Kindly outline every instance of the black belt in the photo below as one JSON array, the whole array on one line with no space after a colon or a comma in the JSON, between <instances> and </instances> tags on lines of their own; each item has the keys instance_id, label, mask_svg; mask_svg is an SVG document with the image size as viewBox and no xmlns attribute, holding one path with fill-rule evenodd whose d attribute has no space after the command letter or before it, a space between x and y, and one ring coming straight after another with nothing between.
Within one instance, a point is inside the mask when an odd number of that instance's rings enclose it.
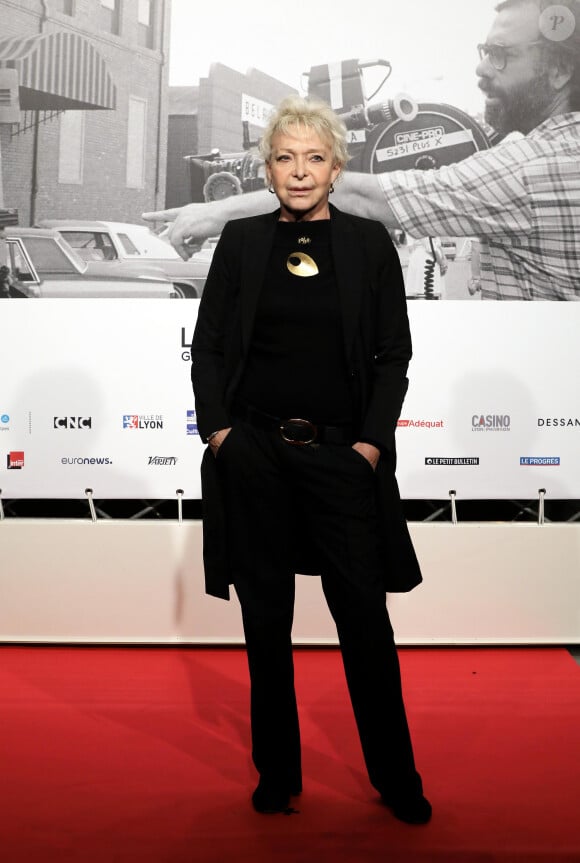
<instances>
[{"instance_id":1,"label":"black belt","mask_svg":"<svg viewBox=\"0 0 580 863\"><path fill-rule=\"evenodd\" d=\"M297 418L284 419L268 414L250 406L236 404L232 410L232 415L242 421L259 428L277 431L286 443L297 446L315 443L325 443L345 445L351 445L354 440L352 426L333 426L316 424L307 419Z\"/></svg>"}]
</instances>

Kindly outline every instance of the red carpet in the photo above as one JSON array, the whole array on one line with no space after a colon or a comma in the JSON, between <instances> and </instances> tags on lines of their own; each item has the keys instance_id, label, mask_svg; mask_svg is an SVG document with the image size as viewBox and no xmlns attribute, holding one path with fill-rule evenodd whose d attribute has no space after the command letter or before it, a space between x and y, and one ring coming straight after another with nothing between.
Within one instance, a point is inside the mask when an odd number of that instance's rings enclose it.
<instances>
[{"instance_id":1,"label":"red carpet","mask_svg":"<svg viewBox=\"0 0 580 863\"><path fill-rule=\"evenodd\" d=\"M580 863L580 668L564 649L401 649L401 657L407 701L418 761L435 814L426 828L401 824L381 805L366 778L336 650L297 650L297 683L303 732L305 791L297 801L298 815L259 816L248 803L255 778L248 756L246 656L239 650L201 649L4 647L0 649L0 856L5 863L44 863L78 861L85 863L271 863L496 863Z\"/></svg>"}]
</instances>

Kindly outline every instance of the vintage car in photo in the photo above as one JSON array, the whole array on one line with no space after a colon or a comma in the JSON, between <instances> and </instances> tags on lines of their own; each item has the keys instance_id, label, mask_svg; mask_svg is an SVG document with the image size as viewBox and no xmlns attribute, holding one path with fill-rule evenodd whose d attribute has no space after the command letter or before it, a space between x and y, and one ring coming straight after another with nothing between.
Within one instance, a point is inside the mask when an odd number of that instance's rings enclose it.
<instances>
[{"instance_id":1,"label":"vintage car in photo","mask_svg":"<svg viewBox=\"0 0 580 863\"><path fill-rule=\"evenodd\" d=\"M68 244L86 261L100 261L108 263L123 261L137 272L146 264L155 265L173 282L177 296L183 298L196 298L202 295L213 252L213 243L207 243L187 261L182 260L170 243L154 233L148 226L121 222L69 220L42 220L39 225L53 228L59 231Z\"/></svg>"},{"instance_id":2,"label":"vintage car in photo","mask_svg":"<svg viewBox=\"0 0 580 863\"><path fill-rule=\"evenodd\" d=\"M144 266L137 275L133 267L128 267L121 261L110 263L84 261L66 242L56 230L45 228L11 227L6 230L6 239L8 250L8 263L11 274L10 296L32 298L175 298L177 295L172 282L154 265Z\"/></svg>"}]
</instances>

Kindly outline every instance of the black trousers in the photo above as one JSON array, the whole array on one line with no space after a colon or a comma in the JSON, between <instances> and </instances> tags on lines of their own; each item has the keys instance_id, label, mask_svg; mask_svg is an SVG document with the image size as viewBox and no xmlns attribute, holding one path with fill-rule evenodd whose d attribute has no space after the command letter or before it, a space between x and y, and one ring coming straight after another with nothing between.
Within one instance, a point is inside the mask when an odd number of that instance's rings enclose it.
<instances>
[{"instance_id":1,"label":"black trousers","mask_svg":"<svg viewBox=\"0 0 580 863\"><path fill-rule=\"evenodd\" d=\"M233 428L216 455L226 499L234 584L241 605L251 684L252 757L260 776L294 792L301 789L300 733L294 683L291 632L293 620L295 585L293 543L298 523L307 530L321 561L322 586L328 606L336 624L346 678L370 781L379 792L388 797L420 793L423 786L415 765L401 687L399 664L381 578L373 469L364 457L348 446L326 444L295 447L284 442L277 432L261 430L240 421Z\"/></svg>"}]
</instances>

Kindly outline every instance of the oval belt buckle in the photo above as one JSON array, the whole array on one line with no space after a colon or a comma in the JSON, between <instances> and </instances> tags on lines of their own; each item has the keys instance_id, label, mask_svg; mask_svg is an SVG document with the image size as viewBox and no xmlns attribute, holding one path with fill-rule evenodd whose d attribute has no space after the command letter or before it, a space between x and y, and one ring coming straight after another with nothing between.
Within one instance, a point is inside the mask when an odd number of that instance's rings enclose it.
<instances>
[{"instance_id":1,"label":"oval belt buckle","mask_svg":"<svg viewBox=\"0 0 580 863\"><path fill-rule=\"evenodd\" d=\"M283 440L292 445L301 446L311 444L316 440L317 434L317 427L311 421L299 418L292 418L282 422L279 427L279 430ZM291 436L294 429L295 436ZM296 436L297 434L304 436Z\"/></svg>"}]
</instances>

